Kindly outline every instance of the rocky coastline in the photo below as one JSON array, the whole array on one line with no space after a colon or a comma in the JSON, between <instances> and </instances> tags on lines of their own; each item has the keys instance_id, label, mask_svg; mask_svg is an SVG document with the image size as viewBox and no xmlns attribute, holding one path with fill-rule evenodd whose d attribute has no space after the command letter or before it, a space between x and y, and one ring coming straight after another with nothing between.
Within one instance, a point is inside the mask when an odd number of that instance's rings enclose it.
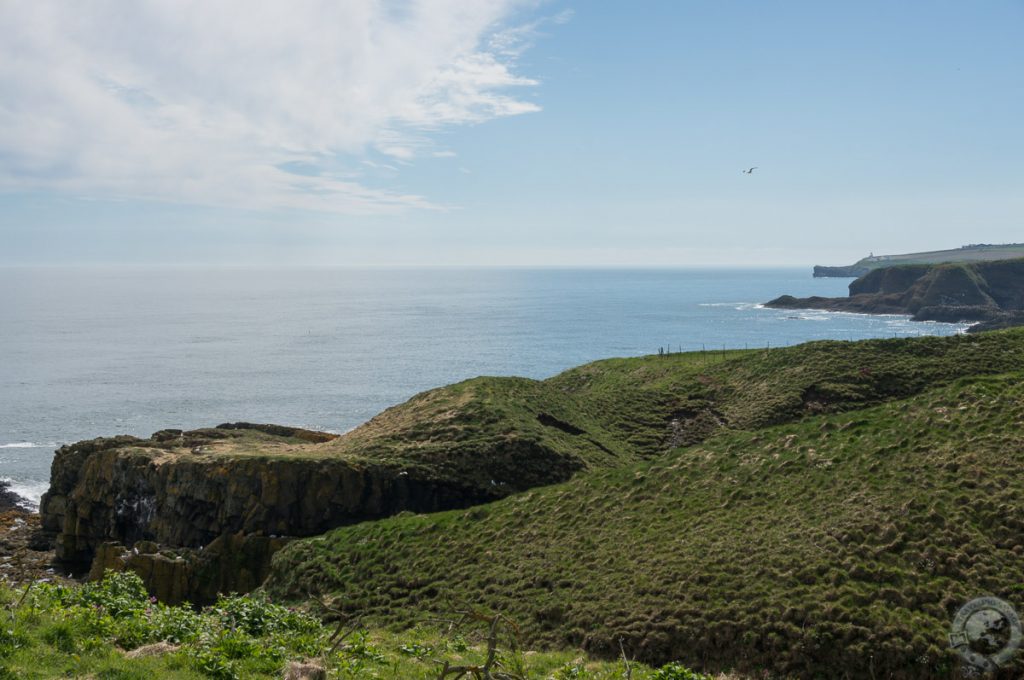
<instances>
[{"instance_id":1,"label":"rocky coastline","mask_svg":"<svg viewBox=\"0 0 1024 680\"><path fill-rule=\"evenodd\" d=\"M9 482L0 482L0 581L13 585L17 585L43 579L60 579L64 577L54 568L55 555L48 541L41 531L41 519L39 514L31 510L28 501L9 489Z\"/></svg>"},{"instance_id":2,"label":"rocky coastline","mask_svg":"<svg viewBox=\"0 0 1024 680\"><path fill-rule=\"evenodd\" d=\"M1024 325L1024 259L969 264L906 265L874 269L849 284L849 297L833 298L815 296L804 298L784 295L765 303L765 307L783 309L812 309L873 314L908 314L915 321L970 322L969 333Z\"/></svg>"},{"instance_id":3,"label":"rocky coastline","mask_svg":"<svg viewBox=\"0 0 1024 680\"><path fill-rule=\"evenodd\" d=\"M10 483L6 481L0 481L0 513L4 513L12 511L27 511L30 507L28 501L10 489Z\"/></svg>"}]
</instances>

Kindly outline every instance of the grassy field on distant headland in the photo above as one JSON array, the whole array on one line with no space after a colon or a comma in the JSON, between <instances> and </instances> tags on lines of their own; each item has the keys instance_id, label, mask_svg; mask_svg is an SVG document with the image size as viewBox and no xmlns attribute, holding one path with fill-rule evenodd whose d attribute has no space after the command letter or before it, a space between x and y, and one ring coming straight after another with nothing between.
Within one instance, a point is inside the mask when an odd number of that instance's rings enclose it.
<instances>
[{"instance_id":1,"label":"grassy field on distant headland","mask_svg":"<svg viewBox=\"0 0 1024 680\"><path fill-rule=\"evenodd\" d=\"M911 264L932 264L950 262L975 262L1014 259L1024 257L1024 244L977 244L954 249L889 255L871 256L864 258L853 264L854 267L860 266L868 268L872 268Z\"/></svg>"}]
</instances>

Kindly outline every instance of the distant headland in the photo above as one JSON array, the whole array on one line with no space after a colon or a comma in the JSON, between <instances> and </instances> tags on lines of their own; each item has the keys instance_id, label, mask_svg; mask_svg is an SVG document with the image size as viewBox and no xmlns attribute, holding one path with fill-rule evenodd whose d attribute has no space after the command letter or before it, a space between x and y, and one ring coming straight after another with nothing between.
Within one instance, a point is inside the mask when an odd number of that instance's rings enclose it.
<instances>
[{"instance_id":1,"label":"distant headland","mask_svg":"<svg viewBox=\"0 0 1024 680\"><path fill-rule=\"evenodd\" d=\"M849 284L849 296L838 298L813 297L800 299L786 294L767 303L766 307L790 309L818 309L875 314L909 314L916 321L978 322L969 329L973 332L1024 325L1024 258L1008 260L931 264L906 264L874 268Z\"/></svg>"},{"instance_id":2,"label":"distant headland","mask_svg":"<svg viewBox=\"0 0 1024 680\"><path fill-rule=\"evenodd\" d=\"M875 269L899 265L980 262L1020 258L1024 257L1024 244L970 244L954 249L891 255L877 255L872 254L850 265L842 266L829 266L815 265L813 271L813 277L844 277L855 278L860 277Z\"/></svg>"}]
</instances>

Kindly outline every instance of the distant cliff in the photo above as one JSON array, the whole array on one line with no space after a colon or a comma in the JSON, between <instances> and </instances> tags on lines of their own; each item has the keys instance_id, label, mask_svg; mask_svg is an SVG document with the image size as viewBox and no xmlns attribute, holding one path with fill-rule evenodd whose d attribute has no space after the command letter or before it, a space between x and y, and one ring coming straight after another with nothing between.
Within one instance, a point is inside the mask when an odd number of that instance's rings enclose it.
<instances>
[{"instance_id":1,"label":"distant cliff","mask_svg":"<svg viewBox=\"0 0 1024 680\"><path fill-rule=\"evenodd\" d=\"M1024 325L1024 259L987 262L929 265L906 265L873 269L850 283L848 298L800 297L785 295L766 303L769 308L816 309L878 314L908 314L918 321L979 322L972 331Z\"/></svg>"},{"instance_id":2,"label":"distant cliff","mask_svg":"<svg viewBox=\"0 0 1024 680\"><path fill-rule=\"evenodd\" d=\"M875 269L903 265L917 264L921 265L947 263L966 263L987 262L1020 258L1024 257L1024 244L971 244L955 249L888 255L871 255L847 266L815 266L813 272L814 277L860 277Z\"/></svg>"},{"instance_id":3,"label":"distant cliff","mask_svg":"<svg viewBox=\"0 0 1024 680\"><path fill-rule=\"evenodd\" d=\"M863 276L871 270L868 267L855 264L847 266L827 266L815 265L813 271L813 277L818 278L824 277L853 278Z\"/></svg>"}]
</instances>

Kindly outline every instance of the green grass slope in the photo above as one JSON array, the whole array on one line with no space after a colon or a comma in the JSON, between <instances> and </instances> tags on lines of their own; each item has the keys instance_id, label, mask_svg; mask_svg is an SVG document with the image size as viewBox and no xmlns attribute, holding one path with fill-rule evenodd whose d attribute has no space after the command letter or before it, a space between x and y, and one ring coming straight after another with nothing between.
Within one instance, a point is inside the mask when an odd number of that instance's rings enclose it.
<instances>
[{"instance_id":1,"label":"green grass slope","mask_svg":"<svg viewBox=\"0 0 1024 680\"><path fill-rule=\"evenodd\" d=\"M417 617L471 603L503 611L518 620L529 643L549 647L581 646L599 656L617 656L619 642L652 664L672 660L707 669L767 670L804 677L939 677L949 675L955 661L945 642L952 616L961 603L987 593L1024 605L1024 394L1021 355L1024 333L1006 332L959 338L812 344L786 350L732 354L708 363L693 355L598 362L548 380L546 386L571 397L563 414L650 461L578 475L569 483L537 489L474 509L423 516L406 515L342 529L294 544L277 554L267 588L275 596L301 598L308 592L329 594L341 607L378 624L405 624ZM699 431L702 442L687 447L687 433Z\"/></svg>"},{"instance_id":2,"label":"green grass slope","mask_svg":"<svg viewBox=\"0 0 1024 680\"><path fill-rule=\"evenodd\" d=\"M676 446L697 443L722 428L748 428L792 420L818 412L843 410L912 394L960 376L1007 371L1024 363L1024 336L984 334L977 337L923 338L912 341L884 340L855 343L825 341L781 349L680 354L599 361L542 381L519 378L478 378L426 392L385 411L357 429L330 442L308 447L303 455L336 456L399 467L419 477L466 480L497 497L567 479L580 470L611 468L652 458Z\"/></svg>"},{"instance_id":3,"label":"green grass slope","mask_svg":"<svg viewBox=\"0 0 1024 680\"><path fill-rule=\"evenodd\" d=\"M530 379L482 377L422 393L402 404L386 410L357 429L317 449L320 455L345 457L399 467L420 478L457 479L499 496L538 485L566 479L582 468L615 466L625 460L635 460L635 456L580 410L569 396L542 383Z\"/></svg>"},{"instance_id":4,"label":"green grass slope","mask_svg":"<svg viewBox=\"0 0 1024 680\"><path fill-rule=\"evenodd\" d=\"M565 481L581 470L607 469L651 459L674 447L698 443L720 429L741 429L793 420L818 412L842 410L901 397L962 376L1005 371L1024 362L1024 336L981 335L977 337L923 338L910 342L884 340L855 343L827 341L770 350L693 353L606 360L584 365L544 381L510 377L481 377L421 393L402 404L388 409L353 431L337 437L272 426L230 425L232 429L158 433L152 441L123 438L122 446L166 457L302 459L344 459L360 467L390 469L421 481L454 484L473 492L466 497L495 499L541 485Z\"/></svg>"}]
</instances>

